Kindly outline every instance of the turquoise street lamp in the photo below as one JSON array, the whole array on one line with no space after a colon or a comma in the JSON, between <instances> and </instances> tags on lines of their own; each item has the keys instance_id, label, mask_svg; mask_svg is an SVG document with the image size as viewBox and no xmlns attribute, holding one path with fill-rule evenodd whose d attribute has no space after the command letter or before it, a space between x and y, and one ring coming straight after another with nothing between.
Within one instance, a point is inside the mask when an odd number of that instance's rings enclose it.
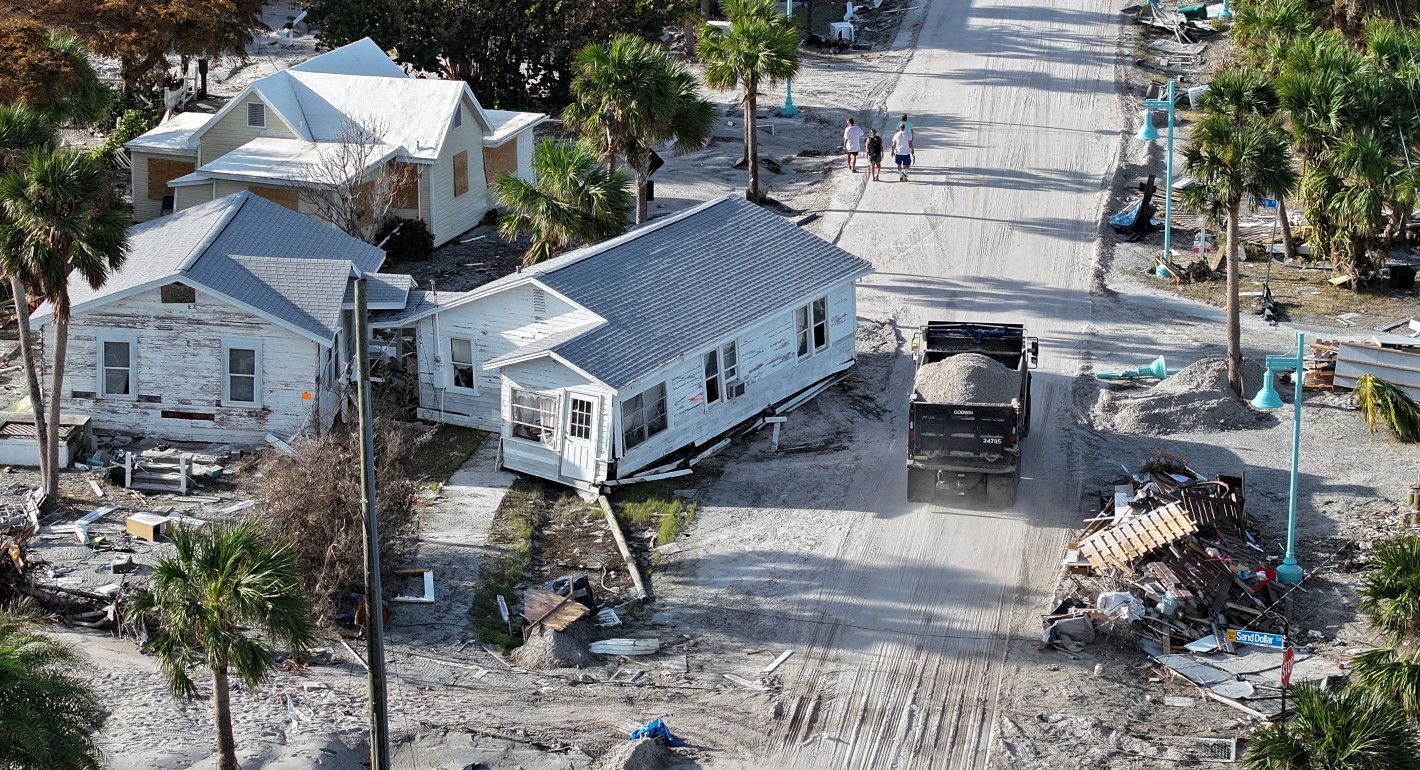
<instances>
[{"instance_id":1,"label":"turquoise street lamp","mask_svg":"<svg viewBox=\"0 0 1420 770\"><path fill-rule=\"evenodd\" d=\"M792 79L786 81L786 99L784 104L779 111L781 115L787 117L794 117L799 111L792 98ZM790 25L793 26L793 0L786 0L786 16L788 17ZM796 32L796 41L797 39L797 30Z\"/></svg>"},{"instance_id":2,"label":"turquoise street lamp","mask_svg":"<svg viewBox=\"0 0 1420 770\"><path fill-rule=\"evenodd\" d=\"M1230 9L1229 0L1223 0L1222 8L1219 14L1218 18L1223 21L1227 22L1232 20L1234 16Z\"/></svg>"},{"instance_id":3,"label":"turquoise street lamp","mask_svg":"<svg viewBox=\"0 0 1420 770\"><path fill-rule=\"evenodd\" d=\"M1165 178L1164 207L1165 212L1163 256L1165 263L1171 263L1171 223L1174 156L1176 81L1170 80L1166 87L1166 99L1161 100L1151 99L1145 100L1145 108L1141 114L1143 118L1143 125L1137 136L1141 140L1147 142L1155 141L1160 137L1152 119L1152 110L1166 110L1168 116ZM1167 275L1167 271L1160 266L1158 275Z\"/></svg>"},{"instance_id":4,"label":"turquoise street lamp","mask_svg":"<svg viewBox=\"0 0 1420 770\"><path fill-rule=\"evenodd\" d=\"M1267 356L1263 385L1251 402L1253 406L1262 409L1280 409L1284 405L1275 388L1275 371L1294 370L1294 416L1293 420L1286 553L1282 564L1277 567L1278 578L1283 584L1294 585L1300 583L1304 575L1303 569L1295 557L1295 537L1303 390L1302 384L1304 365L1305 332L1297 332L1296 355Z\"/></svg>"}]
</instances>

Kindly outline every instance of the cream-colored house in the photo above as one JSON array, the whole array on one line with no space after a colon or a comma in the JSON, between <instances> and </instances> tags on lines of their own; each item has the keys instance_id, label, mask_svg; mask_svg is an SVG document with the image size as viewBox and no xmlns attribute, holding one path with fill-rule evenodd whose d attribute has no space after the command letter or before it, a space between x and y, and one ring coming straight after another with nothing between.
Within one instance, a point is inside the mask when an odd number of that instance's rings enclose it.
<instances>
[{"instance_id":1,"label":"cream-colored house","mask_svg":"<svg viewBox=\"0 0 1420 770\"><path fill-rule=\"evenodd\" d=\"M404 164L410 181L395 199L393 215L424 220L439 245L474 227L495 204L489 188L492 180L505 170L530 178L534 127L546 117L542 114L483 109L465 82L410 77L367 37L253 82L215 114L182 113L126 144L131 151L134 216L138 223L244 190L303 213L317 214L309 192L330 180L332 163L355 182L372 179L392 164ZM366 132L357 160L351 160L352 131Z\"/></svg>"}]
</instances>

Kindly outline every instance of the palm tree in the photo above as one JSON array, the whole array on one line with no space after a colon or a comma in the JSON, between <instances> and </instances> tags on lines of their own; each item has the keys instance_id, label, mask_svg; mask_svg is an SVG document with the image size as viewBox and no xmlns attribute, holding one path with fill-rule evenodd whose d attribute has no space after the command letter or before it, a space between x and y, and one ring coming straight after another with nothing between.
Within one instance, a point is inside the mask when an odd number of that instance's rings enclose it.
<instances>
[{"instance_id":1,"label":"palm tree","mask_svg":"<svg viewBox=\"0 0 1420 770\"><path fill-rule=\"evenodd\" d=\"M1250 770L1420 770L1420 740L1407 722L1403 713L1381 697L1361 689L1350 687L1334 692L1311 685L1301 685L1291 689L1292 714L1287 721L1266 726L1253 735L1242 764Z\"/></svg>"},{"instance_id":2,"label":"palm tree","mask_svg":"<svg viewBox=\"0 0 1420 770\"><path fill-rule=\"evenodd\" d=\"M618 35L607 45L588 45L574 58L571 91L575 101L563 112L565 121L598 149L609 170L615 171L617 158L623 156L636 173L636 224L646 220L646 182L650 172L652 146L670 141L678 155L701 148L710 137L715 117L712 105L700 97L695 77L682 65L668 58L662 48L633 35Z\"/></svg>"},{"instance_id":3,"label":"palm tree","mask_svg":"<svg viewBox=\"0 0 1420 770\"><path fill-rule=\"evenodd\" d=\"M1285 137L1270 118L1268 104L1275 110L1276 99L1265 79L1255 71L1240 69L1222 73L1214 80L1202 105L1204 116L1191 130L1191 142L1184 152L1185 169L1198 183L1184 192L1184 200L1199 211L1220 208L1226 212L1225 258L1227 278L1226 302L1229 381L1234 393L1242 394L1238 245L1238 219L1243 202L1251 197L1283 196L1295 187L1296 179Z\"/></svg>"},{"instance_id":4,"label":"palm tree","mask_svg":"<svg viewBox=\"0 0 1420 770\"><path fill-rule=\"evenodd\" d=\"M316 639L316 628L301 580L296 556L290 546L275 544L269 533L250 521L204 530L181 527L170 533L173 555L160 561L154 571L151 590L136 593L129 608L133 616L142 619L153 633L150 645L175 697L193 698L198 687L189 675L189 667L201 664L210 670L213 689L213 709L217 729L216 744L222 770L234 770L237 766L229 700L229 680L232 675L250 687L262 682L275 667L271 643L302 651Z\"/></svg>"},{"instance_id":5,"label":"palm tree","mask_svg":"<svg viewBox=\"0 0 1420 770\"><path fill-rule=\"evenodd\" d=\"M1381 542L1372 553L1373 571L1367 576L1360 590L1361 609L1369 614L1373 625L1391 638L1400 641L1420 642L1420 536L1408 535Z\"/></svg>"},{"instance_id":6,"label":"palm tree","mask_svg":"<svg viewBox=\"0 0 1420 770\"><path fill-rule=\"evenodd\" d=\"M719 91L742 89L746 156L749 174L746 198L761 203L765 195L760 191L757 151L757 97L760 84L771 84L792 78L798 71L798 32L787 18L779 14L774 0L724 0L722 7L730 22L730 30L707 25L696 52L705 66L705 80L708 86Z\"/></svg>"},{"instance_id":7,"label":"palm tree","mask_svg":"<svg viewBox=\"0 0 1420 770\"><path fill-rule=\"evenodd\" d=\"M103 725L104 713L98 698L83 679L68 671L81 661L81 655L73 648L37 631L34 618L21 611L0 612L0 768L52 768L56 770L97 770L101 765L101 755L91 735Z\"/></svg>"},{"instance_id":8,"label":"palm tree","mask_svg":"<svg viewBox=\"0 0 1420 770\"><path fill-rule=\"evenodd\" d=\"M622 170L612 171L600 162L594 150L581 143L549 138L539 142L534 151L531 165L536 178L535 183L506 172L496 179L494 189L499 201L510 210L499 222L500 234L510 242L526 231L531 234L532 244L525 255L523 264L527 266L550 258L576 242L590 242L614 236L625 230L627 218L634 204L629 188L632 178Z\"/></svg>"},{"instance_id":9,"label":"palm tree","mask_svg":"<svg viewBox=\"0 0 1420 770\"><path fill-rule=\"evenodd\" d=\"M49 47L51 51L67 60L69 75L64 91L56 95L54 102L46 110L58 120L78 125L93 125L106 117L115 93L99 77L90 60L90 53L84 43L76 36L57 30L50 30Z\"/></svg>"},{"instance_id":10,"label":"palm tree","mask_svg":"<svg viewBox=\"0 0 1420 770\"><path fill-rule=\"evenodd\" d=\"M58 433L70 310L69 281L72 273L97 290L111 273L121 267L127 255L127 229L131 221L114 194L109 169L85 151L40 149L29 152L20 167L0 177L0 254L6 260L3 269L10 276L19 276L52 306L54 332L52 383L49 393L45 453L46 458L44 492L52 497L58 493ZM39 364L31 357L26 367ZM42 405L35 403L36 414Z\"/></svg>"},{"instance_id":11,"label":"palm tree","mask_svg":"<svg viewBox=\"0 0 1420 770\"><path fill-rule=\"evenodd\" d=\"M1420 647L1412 643L1395 647L1379 648L1367 651L1352 659L1352 677L1357 684L1400 706L1412 719L1420 721Z\"/></svg>"}]
</instances>

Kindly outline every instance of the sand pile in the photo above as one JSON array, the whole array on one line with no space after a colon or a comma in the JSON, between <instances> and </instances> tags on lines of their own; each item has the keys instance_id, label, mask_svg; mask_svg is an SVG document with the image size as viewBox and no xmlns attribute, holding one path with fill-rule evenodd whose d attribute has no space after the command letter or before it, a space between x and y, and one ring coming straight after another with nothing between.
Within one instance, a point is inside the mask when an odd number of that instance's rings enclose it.
<instances>
[{"instance_id":1,"label":"sand pile","mask_svg":"<svg viewBox=\"0 0 1420 770\"><path fill-rule=\"evenodd\" d=\"M1007 404L1019 394L1019 374L985 355L973 353L953 355L946 359L921 366L916 373L915 390L930 403L981 404Z\"/></svg>"},{"instance_id":2,"label":"sand pile","mask_svg":"<svg viewBox=\"0 0 1420 770\"><path fill-rule=\"evenodd\" d=\"M545 670L561 668L571 668L595 663L596 661L583 645L570 633L556 631L540 625L529 637L525 643L510 654L514 662L525 668L535 670Z\"/></svg>"},{"instance_id":3,"label":"sand pile","mask_svg":"<svg viewBox=\"0 0 1420 770\"><path fill-rule=\"evenodd\" d=\"M1089 416L1095 429L1127 434L1158 435L1189 431L1241 429L1254 426L1259 418L1258 413L1228 388L1227 363L1221 359L1201 359L1183 368L1179 373L1141 391L1101 390ZM1255 364L1244 363L1244 385L1255 387L1261 380L1261 368Z\"/></svg>"},{"instance_id":4,"label":"sand pile","mask_svg":"<svg viewBox=\"0 0 1420 770\"><path fill-rule=\"evenodd\" d=\"M633 741L625 742L603 756L598 765L601 770L661 770L679 765L681 758L672 750L647 737Z\"/></svg>"}]
</instances>

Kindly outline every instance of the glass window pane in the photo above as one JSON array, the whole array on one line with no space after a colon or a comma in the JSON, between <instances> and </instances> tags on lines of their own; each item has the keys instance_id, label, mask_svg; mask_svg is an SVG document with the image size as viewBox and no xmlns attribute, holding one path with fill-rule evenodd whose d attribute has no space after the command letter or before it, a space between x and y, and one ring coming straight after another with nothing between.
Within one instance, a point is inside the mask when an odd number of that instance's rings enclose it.
<instances>
[{"instance_id":1,"label":"glass window pane","mask_svg":"<svg viewBox=\"0 0 1420 770\"><path fill-rule=\"evenodd\" d=\"M127 368L130 363L130 346L128 342L122 342L106 341L104 344L104 366L110 366Z\"/></svg>"},{"instance_id":2,"label":"glass window pane","mask_svg":"<svg viewBox=\"0 0 1420 770\"><path fill-rule=\"evenodd\" d=\"M737 343L731 342L722 347L722 355L724 367L727 372L737 367Z\"/></svg>"},{"instance_id":3,"label":"glass window pane","mask_svg":"<svg viewBox=\"0 0 1420 770\"><path fill-rule=\"evenodd\" d=\"M471 364L473 361L471 341L463 339L451 339L451 360L455 363L460 363Z\"/></svg>"},{"instance_id":4,"label":"glass window pane","mask_svg":"<svg viewBox=\"0 0 1420 770\"><path fill-rule=\"evenodd\" d=\"M231 348L228 352L229 373L236 375L254 375L256 371L256 350L249 349Z\"/></svg>"},{"instance_id":5,"label":"glass window pane","mask_svg":"<svg viewBox=\"0 0 1420 770\"><path fill-rule=\"evenodd\" d=\"M255 378L246 376L232 376L230 379L230 387L229 400L235 402L245 402L250 403L255 402Z\"/></svg>"},{"instance_id":6,"label":"glass window pane","mask_svg":"<svg viewBox=\"0 0 1420 770\"><path fill-rule=\"evenodd\" d=\"M798 335L798 342L797 353L798 357L805 357L809 352L809 348L808 343L809 335L807 330L801 330Z\"/></svg>"},{"instance_id":7,"label":"glass window pane","mask_svg":"<svg viewBox=\"0 0 1420 770\"><path fill-rule=\"evenodd\" d=\"M705 354L704 361L704 373L707 378L715 376L718 372L718 359L715 350Z\"/></svg>"},{"instance_id":8,"label":"glass window pane","mask_svg":"<svg viewBox=\"0 0 1420 770\"><path fill-rule=\"evenodd\" d=\"M827 329L826 324L816 324L813 329L814 345L815 349L821 349L827 345Z\"/></svg>"},{"instance_id":9,"label":"glass window pane","mask_svg":"<svg viewBox=\"0 0 1420 770\"><path fill-rule=\"evenodd\" d=\"M474 386L474 370L472 366L467 364L455 364L453 368L454 370L454 379L453 386L461 388L472 389Z\"/></svg>"},{"instance_id":10,"label":"glass window pane","mask_svg":"<svg viewBox=\"0 0 1420 770\"><path fill-rule=\"evenodd\" d=\"M813 306L813 315L815 324L825 323L826 319L826 298L822 298L814 301Z\"/></svg>"},{"instance_id":11,"label":"glass window pane","mask_svg":"<svg viewBox=\"0 0 1420 770\"><path fill-rule=\"evenodd\" d=\"M119 369L105 369L104 376L104 393L108 395L129 395L129 370L126 368Z\"/></svg>"},{"instance_id":12,"label":"glass window pane","mask_svg":"<svg viewBox=\"0 0 1420 770\"><path fill-rule=\"evenodd\" d=\"M801 331L806 330L808 326L808 315L806 307L801 307L796 309L795 316L796 330Z\"/></svg>"}]
</instances>

